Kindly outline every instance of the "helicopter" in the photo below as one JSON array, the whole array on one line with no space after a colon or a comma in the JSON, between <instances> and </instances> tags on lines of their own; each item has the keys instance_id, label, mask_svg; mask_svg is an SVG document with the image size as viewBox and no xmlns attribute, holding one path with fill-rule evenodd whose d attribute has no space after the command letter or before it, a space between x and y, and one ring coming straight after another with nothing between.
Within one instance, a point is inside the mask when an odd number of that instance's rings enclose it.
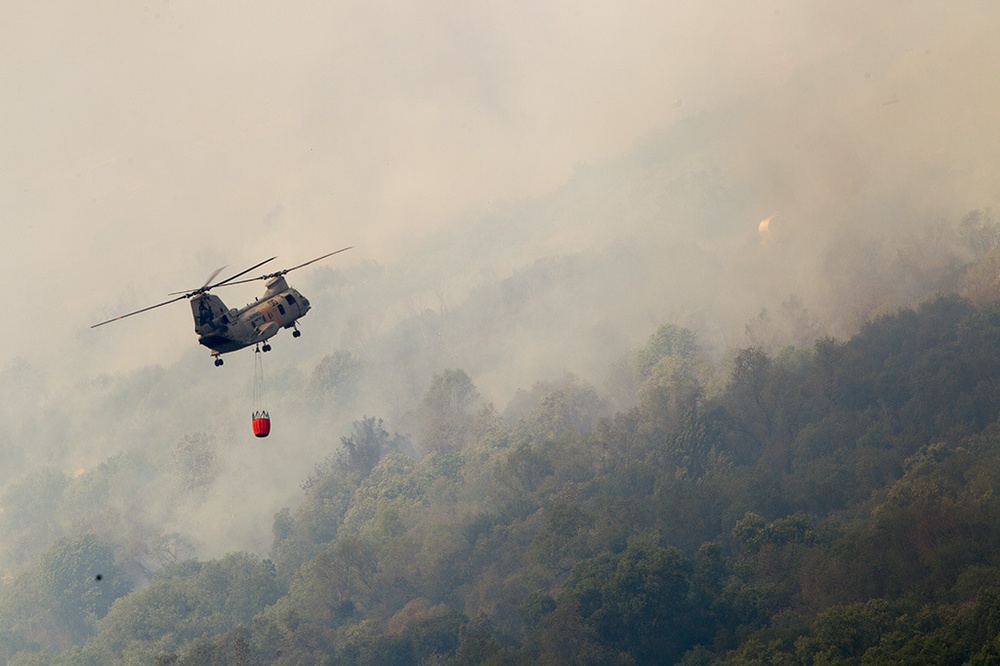
<instances>
[{"instance_id":1,"label":"helicopter","mask_svg":"<svg viewBox=\"0 0 1000 666\"><path fill-rule=\"evenodd\" d=\"M301 337L296 322L311 309L308 299L287 284L284 276L290 272L353 248L349 246L329 253L293 267L253 278L236 280L278 257L271 257L219 282L212 282L225 267L215 270L202 287L185 292L171 293L175 298L92 325L94 328L185 299L190 299L198 342L209 349L217 367L224 364L221 355L255 345L265 353L272 348L267 341L282 329L293 328L293 338ZM228 309L221 298L208 292L215 288L251 282L266 279L264 295L241 309Z\"/></svg>"}]
</instances>

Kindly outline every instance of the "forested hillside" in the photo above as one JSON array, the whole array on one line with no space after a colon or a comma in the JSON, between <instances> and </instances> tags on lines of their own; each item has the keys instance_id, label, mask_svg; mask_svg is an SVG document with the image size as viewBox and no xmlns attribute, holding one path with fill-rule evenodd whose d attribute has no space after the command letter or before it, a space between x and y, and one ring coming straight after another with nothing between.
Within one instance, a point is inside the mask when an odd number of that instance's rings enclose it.
<instances>
[{"instance_id":1,"label":"forested hillside","mask_svg":"<svg viewBox=\"0 0 1000 666\"><path fill-rule=\"evenodd\" d=\"M334 452L302 484L302 503L275 516L270 557L239 553L208 561L189 559L180 543L162 542L148 584L131 589L124 563L102 539L101 519L81 535L60 540L3 591L0 607L2 657L13 664L299 664L832 663L993 663L1000 655L1000 307L943 294L918 306L876 318L850 340L818 339L811 348L742 348L717 363L707 359L694 332L672 324L661 325L641 348L608 363L616 369L606 391L571 377L522 390L502 411L482 399L470 375L458 368L437 373L413 419L414 433L399 433L375 414L359 418ZM101 476L84 486L53 472L23 481L20 497L61 497L63 513L76 497L100 492ZM192 440L174 454L193 493L212 466ZM48 507L36 503L21 530L45 530ZM105 483L122 463L110 459L104 466Z\"/></svg>"}]
</instances>

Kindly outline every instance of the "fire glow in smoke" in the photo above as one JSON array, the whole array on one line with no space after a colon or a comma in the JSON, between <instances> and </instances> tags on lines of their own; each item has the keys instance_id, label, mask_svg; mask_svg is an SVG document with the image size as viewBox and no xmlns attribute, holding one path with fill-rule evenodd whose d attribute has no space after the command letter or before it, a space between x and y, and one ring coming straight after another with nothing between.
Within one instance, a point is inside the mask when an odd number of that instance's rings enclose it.
<instances>
[{"instance_id":1,"label":"fire glow in smoke","mask_svg":"<svg viewBox=\"0 0 1000 666\"><path fill-rule=\"evenodd\" d=\"M769 227L770 223L774 216L771 215L760 222L758 226L758 231L762 242L766 242L769 236Z\"/></svg>"}]
</instances>

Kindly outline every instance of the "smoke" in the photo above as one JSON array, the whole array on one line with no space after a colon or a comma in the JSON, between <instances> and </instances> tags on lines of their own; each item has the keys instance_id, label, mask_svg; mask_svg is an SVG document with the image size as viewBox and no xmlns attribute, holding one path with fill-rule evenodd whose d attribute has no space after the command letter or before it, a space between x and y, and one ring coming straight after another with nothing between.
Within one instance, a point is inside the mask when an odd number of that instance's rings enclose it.
<instances>
[{"instance_id":1,"label":"smoke","mask_svg":"<svg viewBox=\"0 0 1000 666\"><path fill-rule=\"evenodd\" d=\"M5 420L3 484L47 464L86 477L116 451L133 451L164 476L140 503L150 524L186 535L208 556L242 548L267 551L272 514L301 496L299 484L361 415L385 416L389 429L401 427L438 371L463 367L486 399L502 407L521 389L573 375L600 388L610 363L665 321L690 327L715 354L747 342L748 323L757 341L802 343L808 332L847 336L866 318L933 290L935 283L913 265L947 268L953 239L942 231L970 210L996 204L998 26L1000 10L975 2L841 3L826 8L779 0L753 4L724 0L682 7L656 2L358 2L206 5L172 2L0 6L0 82L10 103L0 106L0 217L7 323L0 358ZM259 443L249 436L250 354L234 354L217 370L196 343L187 306L183 302L94 330L88 326L198 286L220 265L234 272L277 253L279 267L292 266L348 244L357 248L288 277L314 304L298 341L282 334L265 360L275 420L273 436ZM199 432L217 448L218 474L198 492L181 497L168 476L172 446ZM324 357L348 351L364 370L353 393L324 390L316 373ZM260 292L256 283L218 292L229 306L241 306Z\"/></svg>"}]
</instances>

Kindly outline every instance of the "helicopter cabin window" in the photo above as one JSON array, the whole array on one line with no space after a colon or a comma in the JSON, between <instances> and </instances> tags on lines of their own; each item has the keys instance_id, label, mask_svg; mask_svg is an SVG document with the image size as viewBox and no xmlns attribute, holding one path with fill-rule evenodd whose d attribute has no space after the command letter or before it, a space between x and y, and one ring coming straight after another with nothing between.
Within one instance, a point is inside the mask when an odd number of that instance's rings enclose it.
<instances>
[{"instance_id":1,"label":"helicopter cabin window","mask_svg":"<svg viewBox=\"0 0 1000 666\"><path fill-rule=\"evenodd\" d=\"M291 294L287 294L286 293L285 298L289 305L295 305L296 301L292 295Z\"/></svg>"},{"instance_id":2,"label":"helicopter cabin window","mask_svg":"<svg viewBox=\"0 0 1000 666\"><path fill-rule=\"evenodd\" d=\"M285 310L283 306L279 303L278 305L277 303L277 307L280 313L280 314L284 315L285 314Z\"/></svg>"}]
</instances>

